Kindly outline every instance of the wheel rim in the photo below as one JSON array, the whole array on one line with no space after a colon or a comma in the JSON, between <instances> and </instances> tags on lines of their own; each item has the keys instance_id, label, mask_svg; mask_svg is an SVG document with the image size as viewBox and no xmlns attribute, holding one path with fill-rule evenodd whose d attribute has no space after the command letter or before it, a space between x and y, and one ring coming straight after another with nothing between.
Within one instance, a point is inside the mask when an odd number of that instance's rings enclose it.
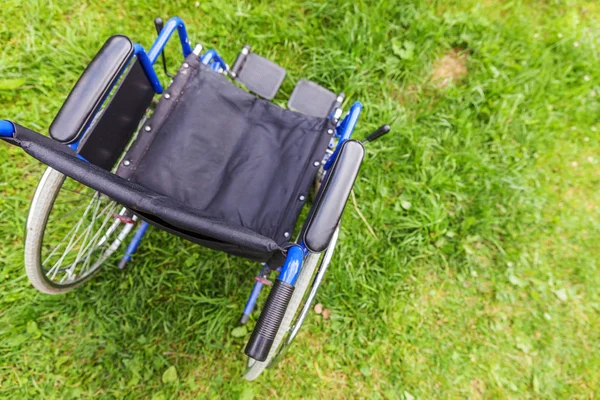
<instances>
[{"instance_id":1,"label":"wheel rim","mask_svg":"<svg viewBox=\"0 0 600 400\"><path fill-rule=\"evenodd\" d=\"M307 263L315 262L315 271L310 278L309 283L302 297L302 299L291 320L289 325L284 333L281 341L277 343L277 347L271 350L273 355L266 362L266 368L272 368L281 360L291 345L308 314L318 290L321 284L333 255L339 234L340 226L338 225L333 235L330 243L325 252L320 254L310 253L305 261ZM246 373L247 375L258 362L248 356L246 367Z\"/></svg>"},{"instance_id":2,"label":"wheel rim","mask_svg":"<svg viewBox=\"0 0 600 400\"><path fill-rule=\"evenodd\" d=\"M73 286L89 278L110 257L133 226L133 220L126 221L127 210L105 196L69 178L64 178L47 216L39 252L40 268L45 281L53 287L62 288Z\"/></svg>"}]
</instances>

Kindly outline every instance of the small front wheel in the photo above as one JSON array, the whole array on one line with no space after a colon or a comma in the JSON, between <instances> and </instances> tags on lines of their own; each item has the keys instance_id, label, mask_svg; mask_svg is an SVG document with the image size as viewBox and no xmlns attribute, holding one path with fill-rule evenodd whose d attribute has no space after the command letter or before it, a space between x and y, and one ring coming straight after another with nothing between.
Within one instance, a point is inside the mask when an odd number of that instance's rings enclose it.
<instances>
[{"instance_id":1,"label":"small front wheel","mask_svg":"<svg viewBox=\"0 0 600 400\"><path fill-rule=\"evenodd\" d=\"M90 278L119 247L121 243L133 228L135 222L134 217L128 215L127 210L105 196L71 179L51 168L47 168L37 188L31 204L27 222L25 242L25 269L31 284L39 291L48 294L60 294L71 290Z\"/></svg>"}]
</instances>

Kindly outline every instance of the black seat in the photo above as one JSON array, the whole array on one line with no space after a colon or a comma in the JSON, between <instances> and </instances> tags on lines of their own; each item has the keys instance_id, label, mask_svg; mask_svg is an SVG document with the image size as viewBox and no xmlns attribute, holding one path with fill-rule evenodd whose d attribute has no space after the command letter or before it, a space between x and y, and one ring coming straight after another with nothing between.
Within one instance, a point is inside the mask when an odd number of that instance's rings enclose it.
<instances>
[{"instance_id":1,"label":"black seat","mask_svg":"<svg viewBox=\"0 0 600 400\"><path fill-rule=\"evenodd\" d=\"M281 245L289 242L297 219L335 127L329 119L308 116L281 108L246 92L198 61L193 54L184 63L170 88L164 94L153 115L141 129L138 138L120 165L117 174L138 183L151 190L179 201L211 217L255 232Z\"/></svg>"}]
</instances>

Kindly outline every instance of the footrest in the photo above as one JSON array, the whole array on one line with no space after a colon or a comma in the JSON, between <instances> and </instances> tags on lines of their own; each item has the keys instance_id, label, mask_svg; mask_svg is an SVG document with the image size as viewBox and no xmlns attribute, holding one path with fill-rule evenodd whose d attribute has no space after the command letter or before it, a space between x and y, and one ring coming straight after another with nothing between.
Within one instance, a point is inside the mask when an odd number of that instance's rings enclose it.
<instances>
[{"instance_id":1,"label":"footrest","mask_svg":"<svg viewBox=\"0 0 600 400\"><path fill-rule=\"evenodd\" d=\"M318 117L327 117L336 105L337 101L337 95L321 86L307 79L300 79L293 91L288 101L288 109L308 115Z\"/></svg>"},{"instance_id":2,"label":"footrest","mask_svg":"<svg viewBox=\"0 0 600 400\"><path fill-rule=\"evenodd\" d=\"M252 92L266 99L271 100L277 93L286 75L286 70L280 66L265 58L250 52L250 46L246 45L238 56L231 70L234 78Z\"/></svg>"}]
</instances>

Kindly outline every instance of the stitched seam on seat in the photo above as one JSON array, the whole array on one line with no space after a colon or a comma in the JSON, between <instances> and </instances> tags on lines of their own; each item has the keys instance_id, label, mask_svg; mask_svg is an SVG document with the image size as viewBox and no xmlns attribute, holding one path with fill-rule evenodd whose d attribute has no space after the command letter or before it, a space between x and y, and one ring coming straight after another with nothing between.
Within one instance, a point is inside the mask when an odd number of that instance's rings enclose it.
<instances>
[{"instance_id":1,"label":"stitched seam on seat","mask_svg":"<svg viewBox=\"0 0 600 400\"><path fill-rule=\"evenodd\" d=\"M283 224L291 220L291 215L295 214L294 203L298 201L299 191L305 177L303 173L298 178L294 187L293 195L287 205L286 210L279 219L277 233L278 236L283 236L284 230ZM324 119L322 127L319 134L315 136L315 139L310 154L304 166L304 171L311 167L312 162L321 139L320 135L326 135L326 130L328 126L329 119ZM299 213L300 212L305 203L301 203ZM279 244L280 240L276 237L275 241ZM317 172L314 172L313 179ZM308 198L308 193L304 196ZM294 225L297 223L297 219L294 223ZM319 160L320 163L323 160ZM295 226L291 228L292 230Z\"/></svg>"},{"instance_id":2,"label":"stitched seam on seat","mask_svg":"<svg viewBox=\"0 0 600 400\"><path fill-rule=\"evenodd\" d=\"M144 147L137 160L134 160L135 164L129 171L129 180L133 177L141 163L144 159L148 151L158 136L162 127L171 117L173 109L183 94L186 88L195 76L199 69L199 65L190 65L188 62L189 68L187 67L195 72L187 74L185 81L180 90L177 94L170 92L169 93L172 97L169 99L164 99L164 94L159 105L160 107L164 102L168 102L166 107L164 108L165 116L159 123L153 127L153 134L148 142ZM143 129L143 126L137 136L146 134ZM148 122L156 121L151 117ZM145 145L141 141L140 145ZM182 66L179 70L183 70ZM153 115L153 117L156 113L156 110Z\"/></svg>"}]
</instances>

